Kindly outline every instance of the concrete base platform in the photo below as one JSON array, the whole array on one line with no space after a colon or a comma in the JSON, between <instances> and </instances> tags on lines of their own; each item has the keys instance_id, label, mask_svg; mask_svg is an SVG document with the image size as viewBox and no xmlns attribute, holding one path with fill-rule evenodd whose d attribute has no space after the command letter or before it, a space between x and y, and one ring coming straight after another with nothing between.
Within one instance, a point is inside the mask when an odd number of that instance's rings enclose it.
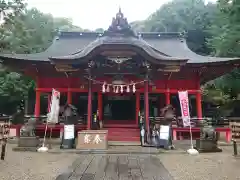
<instances>
[{"instance_id":1,"label":"concrete base platform","mask_svg":"<svg viewBox=\"0 0 240 180\"><path fill-rule=\"evenodd\" d=\"M222 152L222 148L221 150L218 146L217 141L210 140L206 139L196 139L196 145L195 149L199 151L201 153L207 153Z\"/></svg>"},{"instance_id":2,"label":"concrete base platform","mask_svg":"<svg viewBox=\"0 0 240 180\"><path fill-rule=\"evenodd\" d=\"M35 148L39 146L40 145L40 141L39 137L20 137L18 140L18 147L35 147Z\"/></svg>"},{"instance_id":3,"label":"concrete base platform","mask_svg":"<svg viewBox=\"0 0 240 180\"><path fill-rule=\"evenodd\" d=\"M198 150L199 153L213 153L222 152L222 149L217 147L218 148L212 149L199 149L195 147L194 149Z\"/></svg>"},{"instance_id":4,"label":"concrete base platform","mask_svg":"<svg viewBox=\"0 0 240 180\"><path fill-rule=\"evenodd\" d=\"M67 153L84 154L158 154L159 152L160 151L155 148L144 147L136 146L108 146L108 149L106 150L86 150L88 149L84 150L70 149L65 149L63 150L58 147L56 147L48 151L50 153Z\"/></svg>"},{"instance_id":5,"label":"concrete base platform","mask_svg":"<svg viewBox=\"0 0 240 180\"><path fill-rule=\"evenodd\" d=\"M35 147L13 147L12 150L14 151L27 152L25 151L30 152L37 152L37 148Z\"/></svg>"}]
</instances>

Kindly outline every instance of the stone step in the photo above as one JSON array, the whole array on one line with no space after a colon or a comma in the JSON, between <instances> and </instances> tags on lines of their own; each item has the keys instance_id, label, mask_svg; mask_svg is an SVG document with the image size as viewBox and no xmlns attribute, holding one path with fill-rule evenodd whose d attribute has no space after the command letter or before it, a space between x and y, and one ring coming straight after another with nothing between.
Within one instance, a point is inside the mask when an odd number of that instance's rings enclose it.
<instances>
[{"instance_id":1,"label":"stone step","mask_svg":"<svg viewBox=\"0 0 240 180\"><path fill-rule=\"evenodd\" d=\"M108 145L113 146L140 146L141 144L139 140L139 142L135 141L110 141L109 140Z\"/></svg>"},{"instance_id":2,"label":"stone step","mask_svg":"<svg viewBox=\"0 0 240 180\"><path fill-rule=\"evenodd\" d=\"M119 136L108 136L108 140L111 141L135 141L140 142L140 136L138 137L133 137L127 136L129 137Z\"/></svg>"}]
</instances>

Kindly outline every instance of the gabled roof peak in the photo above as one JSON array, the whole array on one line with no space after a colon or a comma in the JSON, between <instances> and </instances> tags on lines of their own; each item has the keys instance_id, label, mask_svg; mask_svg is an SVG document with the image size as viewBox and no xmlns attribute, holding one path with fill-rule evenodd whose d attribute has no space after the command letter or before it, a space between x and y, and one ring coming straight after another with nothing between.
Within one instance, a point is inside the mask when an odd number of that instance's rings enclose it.
<instances>
[{"instance_id":1,"label":"gabled roof peak","mask_svg":"<svg viewBox=\"0 0 240 180\"><path fill-rule=\"evenodd\" d=\"M135 33L132 29L128 22L127 18L125 18L123 13L122 12L121 8L120 7L118 13L116 13L116 16L112 18L112 22L107 31L104 32L104 35L109 36L121 35L122 36L133 36L137 37Z\"/></svg>"},{"instance_id":2,"label":"gabled roof peak","mask_svg":"<svg viewBox=\"0 0 240 180\"><path fill-rule=\"evenodd\" d=\"M118 17L124 17L124 16L121 10L121 7L119 7L119 10L117 14L116 13L116 17L120 16Z\"/></svg>"}]
</instances>

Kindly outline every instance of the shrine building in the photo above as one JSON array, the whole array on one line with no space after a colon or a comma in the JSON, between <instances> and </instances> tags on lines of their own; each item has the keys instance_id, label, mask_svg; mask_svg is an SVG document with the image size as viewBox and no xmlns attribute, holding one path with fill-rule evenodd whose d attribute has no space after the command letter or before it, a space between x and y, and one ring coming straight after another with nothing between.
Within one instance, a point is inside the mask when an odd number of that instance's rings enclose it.
<instances>
[{"instance_id":1,"label":"shrine building","mask_svg":"<svg viewBox=\"0 0 240 180\"><path fill-rule=\"evenodd\" d=\"M225 58L202 56L195 53L189 49L183 34L176 32L162 32L156 33L151 32L135 33L131 28L123 14L120 10L116 15L108 29L102 33L96 32L59 32L49 48L43 52L32 54L1 54L0 58L3 64L15 71L29 76L35 80L36 84L36 92L35 109L34 113L36 117L47 113L46 107L42 108L40 101L42 95L47 94L49 98L53 88L57 90L61 93L61 104L73 104L77 109L79 117L82 121L80 122L79 129L92 129L93 114L98 113L98 119L103 122L103 127L109 130L109 140L116 141L139 141L139 133L138 118L139 112L143 112L146 120L145 124L149 124L149 117L154 116L159 116L160 109L168 104L172 104L176 109L179 116L180 108L177 96L178 91L183 90L187 90L189 94L191 103L190 112L192 117L203 118L202 109L201 85L207 82L223 75L231 71L239 65L240 59L236 58Z\"/></svg>"}]
</instances>

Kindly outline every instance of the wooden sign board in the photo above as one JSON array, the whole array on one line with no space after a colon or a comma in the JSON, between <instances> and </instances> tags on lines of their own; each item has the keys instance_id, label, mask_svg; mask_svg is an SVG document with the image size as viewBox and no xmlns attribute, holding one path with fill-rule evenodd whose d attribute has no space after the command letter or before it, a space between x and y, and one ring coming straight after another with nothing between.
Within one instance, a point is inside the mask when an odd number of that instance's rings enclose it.
<instances>
[{"instance_id":1,"label":"wooden sign board","mask_svg":"<svg viewBox=\"0 0 240 180\"><path fill-rule=\"evenodd\" d=\"M162 147L167 149L171 144L171 139L170 141L171 135L171 129L170 131L171 127L168 125L160 125L159 136L159 145L157 146Z\"/></svg>"},{"instance_id":2,"label":"wooden sign board","mask_svg":"<svg viewBox=\"0 0 240 180\"><path fill-rule=\"evenodd\" d=\"M230 123L232 134L232 139L236 141L240 141L240 123L238 122L232 122Z\"/></svg>"},{"instance_id":3,"label":"wooden sign board","mask_svg":"<svg viewBox=\"0 0 240 180\"><path fill-rule=\"evenodd\" d=\"M85 130L87 131L82 131L78 132L78 136L76 149L85 150L106 150L108 147L108 143L107 139L108 131L106 130Z\"/></svg>"}]
</instances>

